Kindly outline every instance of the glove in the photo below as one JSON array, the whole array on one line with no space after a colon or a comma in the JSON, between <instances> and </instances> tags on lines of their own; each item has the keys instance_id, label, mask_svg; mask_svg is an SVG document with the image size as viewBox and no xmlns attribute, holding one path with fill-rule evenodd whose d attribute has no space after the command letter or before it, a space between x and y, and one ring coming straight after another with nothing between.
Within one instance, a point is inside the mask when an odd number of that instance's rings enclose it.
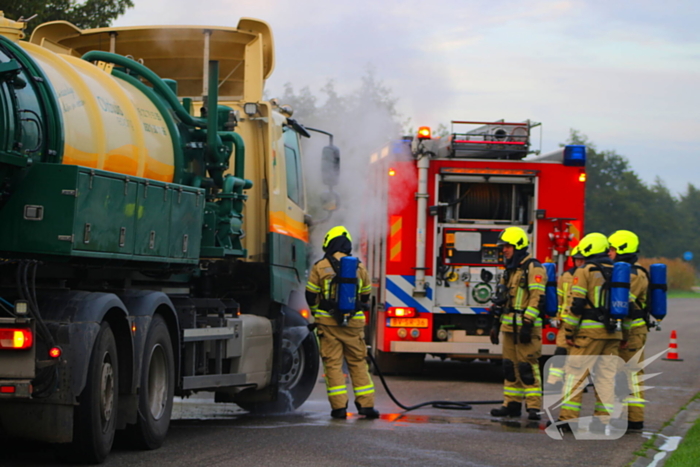
<instances>
[{"instance_id":1,"label":"glove","mask_svg":"<svg viewBox=\"0 0 700 467\"><path fill-rule=\"evenodd\" d=\"M499 330L497 327L493 327L490 332L490 340L492 344L497 345L499 344Z\"/></svg>"},{"instance_id":2,"label":"glove","mask_svg":"<svg viewBox=\"0 0 700 467\"><path fill-rule=\"evenodd\" d=\"M527 320L523 320L522 326L520 327L519 334L519 341L524 344L529 344L532 339L532 334L531 336L533 326L532 322Z\"/></svg>"},{"instance_id":3,"label":"glove","mask_svg":"<svg viewBox=\"0 0 700 467\"><path fill-rule=\"evenodd\" d=\"M499 341L498 338L498 334L501 330L501 323L498 321L494 321L493 325L491 328L491 333L490 331L489 336L491 339L491 343L494 345L498 345Z\"/></svg>"}]
</instances>

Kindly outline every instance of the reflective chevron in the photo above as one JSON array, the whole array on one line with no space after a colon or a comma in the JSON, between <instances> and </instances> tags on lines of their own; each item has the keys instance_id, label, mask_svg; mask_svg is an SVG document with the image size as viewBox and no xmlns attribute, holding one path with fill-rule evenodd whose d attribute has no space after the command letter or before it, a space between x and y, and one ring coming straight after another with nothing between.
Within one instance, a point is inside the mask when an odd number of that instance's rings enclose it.
<instances>
[{"instance_id":1,"label":"reflective chevron","mask_svg":"<svg viewBox=\"0 0 700 467\"><path fill-rule=\"evenodd\" d=\"M415 276L407 275L391 275L386 277L386 308L399 306L414 307L418 312L425 313L466 314L485 314L489 313L489 308L469 307L435 307L433 300L433 288L428 288L424 297L416 297L412 296L412 292L415 282ZM425 282L432 283L432 277L427 277Z\"/></svg>"}]
</instances>

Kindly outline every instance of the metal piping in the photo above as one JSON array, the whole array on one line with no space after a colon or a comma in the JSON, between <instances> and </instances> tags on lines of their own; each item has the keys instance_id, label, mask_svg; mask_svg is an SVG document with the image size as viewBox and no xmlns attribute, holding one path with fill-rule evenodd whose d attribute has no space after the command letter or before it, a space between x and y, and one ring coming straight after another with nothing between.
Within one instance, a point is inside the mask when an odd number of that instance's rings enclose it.
<instances>
[{"instance_id":1,"label":"metal piping","mask_svg":"<svg viewBox=\"0 0 700 467\"><path fill-rule=\"evenodd\" d=\"M208 96L209 92L209 71L210 43L210 39L212 32L211 30L204 30L204 40L203 63L203 81L202 79L203 87L202 96Z\"/></svg>"},{"instance_id":2,"label":"metal piping","mask_svg":"<svg viewBox=\"0 0 700 467\"><path fill-rule=\"evenodd\" d=\"M418 174L418 190L416 194L417 204L417 220L416 243L416 276L415 285L413 289L413 296L422 296L426 295L425 270L427 216L428 186L428 172L430 161L429 155L424 153L420 155L417 162Z\"/></svg>"},{"instance_id":3,"label":"metal piping","mask_svg":"<svg viewBox=\"0 0 700 467\"><path fill-rule=\"evenodd\" d=\"M116 41L117 33L115 32L110 32L110 48L109 52L112 53L116 53Z\"/></svg>"}]
</instances>

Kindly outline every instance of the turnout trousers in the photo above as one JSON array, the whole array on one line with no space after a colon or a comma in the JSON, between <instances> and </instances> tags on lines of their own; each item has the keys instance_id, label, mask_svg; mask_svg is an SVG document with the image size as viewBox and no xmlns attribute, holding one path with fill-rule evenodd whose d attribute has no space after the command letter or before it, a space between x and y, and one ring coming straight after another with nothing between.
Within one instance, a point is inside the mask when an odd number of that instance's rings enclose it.
<instances>
[{"instance_id":1,"label":"turnout trousers","mask_svg":"<svg viewBox=\"0 0 700 467\"><path fill-rule=\"evenodd\" d=\"M555 384L563 381L564 375L564 370L563 365L558 365L552 364L549 368L549 372L547 376L547 384ZM569 346L566 342L565 334L564 330L560 328L557 334L556 339L556 347L561 348L566 350L568 355ZM564 356L562 355L560 358Z\"/></svg>"},{"instance_id":2,"label":"turnout trousers","mask_svg":"<svg viewBox=\"0 0 700 467\"><path fill-rule=\"evenodd\" d=\"M374 385L368 370L368 365L366 361L367 351L364 339L364 329L360 327L344 327L319 324L316 328L325 375L325 379L328 397L333 410L347 407L348 402L346 378L343 373L343 358L346 361L352 385L356 403L363 407L374 407Z\"/></svg>"},{"instance_id":3,"label":"turnout trousers","mask_svg":"<svg viewBox=\"0 0 700 467\"><path fill-rule=\"evenodd\" d=\"M504 406L511 402L521 403L525 400L527 409L541 409L542 394L539 361L542 346L541 339L542 328L536 325L532 330L532 339L530 343L526 344L521 343L515 344L513 332L502 332L503 352L503 368L505 377L504 386Z\"/></svg>"},{"instance_id":4,"label":"turnout trousers","mask_svg":"<svg viewBox=\"0 0 700 467\"><path fill-rule=\"evenodd\" d=\"M644 422L644 410L645 402L643 390L640 388L645 385L641 378L644 374L644 369L640 367L637 371L628 373L628 382L630 389L630 395L624 400L628 407L628 420L632 422ZM631 334L627 341L627 346L620 349L620 356L625 362L629 362L638 352L641 352L638 362L643 362L644 358L644 354L643 350L646 343L647 333Z\"/></svg>"},{"instance_id":5,"label":"turnout trousers","mask_svg":"<svg viewBox=\"0 0 700 467\"><path fill-rule=\"evenodd\" d=\"M589 375L593 374L596 399L594 415L607 424L614 409L615 393L615 377L619 367L617 358L602 358L600 357L619 356L620 339L596 339L586 336L577 336L574 341L575 345L570 348L565 369L565 380L563 390L563 400L560 413L559 420L570 420L578 418L580 414L584 388L587 384Z\"/></svg>"}]
</instances>

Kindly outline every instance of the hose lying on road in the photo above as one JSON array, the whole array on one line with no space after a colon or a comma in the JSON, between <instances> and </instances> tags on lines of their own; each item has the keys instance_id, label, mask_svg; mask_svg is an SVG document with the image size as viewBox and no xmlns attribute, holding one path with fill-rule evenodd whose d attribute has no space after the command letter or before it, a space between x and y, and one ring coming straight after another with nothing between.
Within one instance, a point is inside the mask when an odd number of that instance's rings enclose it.
<instances>
[{"instance_id":1,"label":"hose lying on road","mask_svg":"<svg viewBox=\"0 0 700 467\"><path fill-rule=\"evenodd\" d=\"M434 408L450 410L471 410L471 405L490 405L503 404L502 400L461 401L430 401L421 403L411 406L407 406L398 401L389 388L382 373L373 356L371 350L368 351L368 355L374 366L385 390L395 404L406 411L406 412L415 410L422 407L431 406Z\"/></svg>"}]
</instances>

